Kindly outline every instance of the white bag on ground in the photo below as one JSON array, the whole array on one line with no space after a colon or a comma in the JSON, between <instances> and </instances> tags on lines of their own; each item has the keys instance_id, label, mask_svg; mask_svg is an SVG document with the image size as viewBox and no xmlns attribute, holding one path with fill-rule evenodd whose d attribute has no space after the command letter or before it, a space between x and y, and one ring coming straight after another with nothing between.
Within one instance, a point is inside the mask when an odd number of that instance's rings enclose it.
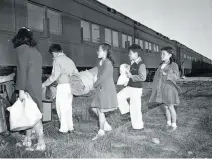
<instances>
[{"instance_id":1,"label":"white bag on ground","mask_svg":"<svg viewBox=\"0 0 212 159\"><path fill-rule=\"evenodd\" d=\"M120 67L120 75L117 82L117 85L122 85L126 86L128 84L129 80L129 78L127 76L126 72L128 72L130 68L130 65L126 64L122 64Z\"/></svg>"},{"instance_id":2,"label":"white bag on ground","mask_svg":"<svg viewBox=\"0 0 212 159\"><path fill-rule=\"evenodd\" d=\"M40 111L37 106L37 105L32 99L28 93L24 94L26 95L25 99L22 103L19 98L12 106L8 108L8 111L10 111L10 130L13 131L17 131L29 129L35 126L42 117L42 115Z\"/></svg>"}]
</instances>

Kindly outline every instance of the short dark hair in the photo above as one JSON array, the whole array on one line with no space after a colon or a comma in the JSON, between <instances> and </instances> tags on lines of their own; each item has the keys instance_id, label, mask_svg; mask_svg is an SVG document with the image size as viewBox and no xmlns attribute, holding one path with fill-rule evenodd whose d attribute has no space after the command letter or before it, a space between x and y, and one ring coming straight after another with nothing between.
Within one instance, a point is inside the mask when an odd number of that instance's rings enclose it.
<instances>
[{"instance_id":1,"label":"short dark hair","mask_svg":"<svg viewBox=\"0 0 212 159\"><path fill-rule=\"evenodd\" d=\"M130 51L131 50L134 54L135 52L140 53L141 49L141 47L140 46L136 44L132 44L129 48L128 50Z\"/></svg>"},{"instance_id":2,"label":"short dark hair","mask_svg":"<svg viewBox=\"0 0 212 159\"><path fill-rule=\"evenodd\" d=\"M12 41L14 48L16 48L20 46L25 44L31 47L35 47L37 44L36 40L34 38L33 32L27 28L25 27L24 27L20 29L17 34L13 37Z\"/></svg>"},{"instance_id":3,"label":"short dark hair","mask_svg":"<svg viewBox=\"0 0 212 159\"><path fill-rule=\"evenodd\" d=\"M60 45L58 44L52 44L49 48L49 53L58 52L62 52L63 51Z\"/></svg>"}]
</instances>

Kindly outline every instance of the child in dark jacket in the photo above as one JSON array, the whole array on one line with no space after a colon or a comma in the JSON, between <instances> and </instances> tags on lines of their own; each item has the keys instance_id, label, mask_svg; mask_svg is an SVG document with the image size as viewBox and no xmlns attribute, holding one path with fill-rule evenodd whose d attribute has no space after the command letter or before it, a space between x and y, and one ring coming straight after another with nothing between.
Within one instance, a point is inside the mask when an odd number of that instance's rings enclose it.
<instances>
[{"instance_id":1,"label":"child in dark jacket","mask_svg":"<svg viewBox=\"0 0 212 159\"><path fill-rule=\"evenodd\" d=\"M156 72L154 77L152 89L152 93L150 98L150 102L154 102L161 103L165 104L166 115L167 119L167 126L172 128L173 131L177 128L176 121L177 116L176 113L174 106L178 105L180 102L178 93L180 89L176 83L176 81L179 77L179 71L178 66L174 61L173 49L170 47L165 47L161 49L161 57L162 63Z\"/></svg>"}]
</instances>

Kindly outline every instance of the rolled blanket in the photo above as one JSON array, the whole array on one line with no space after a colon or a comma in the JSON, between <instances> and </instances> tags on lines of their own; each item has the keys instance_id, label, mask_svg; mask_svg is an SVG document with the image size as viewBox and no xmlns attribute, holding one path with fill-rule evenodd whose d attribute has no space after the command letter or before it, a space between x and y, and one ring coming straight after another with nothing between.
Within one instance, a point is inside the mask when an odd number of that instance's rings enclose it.
<instances>
[{"instance_id":1,"label":"rolled blanket","mask_svg":"<svg viewBox=\"0 0 212 159\"><path fill-rule=\"evenodd\" d=\"M72 93L73 94L78 96L83 95L88 93L92 90L94 89L93 86L93 85L97 78L98 69L99 68L96 67L92 68L92 69L80 72L71 76L70 81L70 82Z\"/></svg>"}]
</instances>

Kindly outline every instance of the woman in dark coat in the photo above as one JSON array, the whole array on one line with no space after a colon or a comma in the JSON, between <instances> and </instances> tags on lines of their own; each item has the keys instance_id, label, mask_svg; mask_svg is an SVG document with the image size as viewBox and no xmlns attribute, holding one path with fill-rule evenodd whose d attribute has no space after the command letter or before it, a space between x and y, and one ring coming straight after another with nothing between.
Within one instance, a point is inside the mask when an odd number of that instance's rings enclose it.
<instances>
[{"instance_id":1,"label":"woman in dark coat","mask_svg":"<svg viewBox=\"0 0 212 159\"><path fill-rule=\"evenodd\" d=\"M177 128L176 121L176 112L174 106L178 105L180 102L178 93L180 89L176 83L176 81L179 77L179 71L178 66L174 61L173 49L170 47L165 47L161 49L161 57L162 63L156 72L154 78L152 88L152 93L150 98L150 102L154 102L161 103L165 104L166 115L167 119L167 126L171 126L172 130L174 130Z\"/></svg>"},{"instance_id":2,"label":"woman in dark coat","mask_svg":"<svg viewBox=\"0 0 212 159\"><path fill-rule=\"evenodd\" d=\"M97 53L99 59L101 59L101 60L98 66L98 71L97 80L94 84L94 87L96 91L96 93L91 105L91 108L92 106L94 112L99 116L99 121L100 129L97 135L92 139L94 140L101 136L105 135L105 131L109 131L113 129L111 127L108 123L105 117L105 112L113 111L113 110L117 109L118 104L117 99L117 94L115 85L113 77L113 66L114 62L111 57L111 46L108 44L104 43L99 46Z\"/></svg>"},{"instance_id":3,"label":"woman in dark coat","mask_svg":"<svg viewBox=\"0 0 212 159\"><path fill-rule=\"evenodd\" d=\"M24 101L25 97L25 92L29 93L29 94L37 105L41 112L42 114L43 112L42 101L42 56L41 54L35 47L37 44L33 36L33 34L29 29L25 28L21 28L16 36L12 39L13 44L16 49L17 53L17 73L16 86L16 90L19 90L19 99ZM45 143L43 137L43 127L41 119L34 127L35 130L38 137L38 143L36 149L37 150L45 150ZM26 137L22 144L21 145L29 147L31 147L32 142L31 141L32 129L26 131Z\"/></svg>"}]
</instances>

